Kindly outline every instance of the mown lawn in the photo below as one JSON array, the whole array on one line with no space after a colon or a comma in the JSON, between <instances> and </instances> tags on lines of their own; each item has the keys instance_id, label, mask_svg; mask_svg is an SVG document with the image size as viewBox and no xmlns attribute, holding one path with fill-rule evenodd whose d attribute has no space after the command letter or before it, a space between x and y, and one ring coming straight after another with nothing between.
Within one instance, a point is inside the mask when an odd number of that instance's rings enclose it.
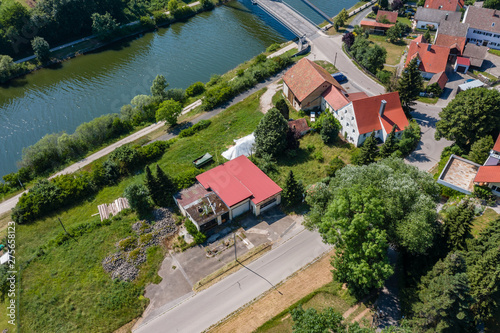
<instances>
[{"instance_id":1,"label":"mown lawn","mask_svg":"<svg viewBox=\"0 0 500 333\"><path fill-rule=\"evenodd\" d=\"M473 237L478 237L480 232L486 228L489 224L491 222L499 218L500 218L500 214L496 213L493 209L489 208L488 208L484 211L483 215L477 217L473 220L472 233Z\"/></svg>"},{"instance_id":2,"label":"mown lawn","mask_svg":"<svg viewBox=\"0 0 500 333\"><path fill-rule=\"evenodd\" d=\"M385 36L370 34L369 39L371 42L380 46L387 50L386 64L391 65L395 65L399 64L399 62L403 53L406 48L407 43L403 40L395 44L391 43L387 41Z\"/></svg>"}]
</instances>

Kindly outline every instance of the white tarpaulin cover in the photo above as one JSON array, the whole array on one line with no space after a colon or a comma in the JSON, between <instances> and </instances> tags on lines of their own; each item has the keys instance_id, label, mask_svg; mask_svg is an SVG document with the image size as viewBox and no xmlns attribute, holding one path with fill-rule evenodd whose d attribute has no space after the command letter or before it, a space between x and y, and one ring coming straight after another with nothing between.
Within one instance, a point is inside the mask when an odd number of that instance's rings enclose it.
<instances>
[{"instance_id":1,"label":"white tarpaulin cover","mask_svg":"<svg viewBox=\"0 0 500 333\"><path fill-rule=\"evenodd\" d=\"M234 139L235 145L230 148L221 154L223 157L229 160L236 158L242 155L250 156L253 150L253 146L255 142L255 138L253 133L237 140Z\"/></svg>"}]
</instances>

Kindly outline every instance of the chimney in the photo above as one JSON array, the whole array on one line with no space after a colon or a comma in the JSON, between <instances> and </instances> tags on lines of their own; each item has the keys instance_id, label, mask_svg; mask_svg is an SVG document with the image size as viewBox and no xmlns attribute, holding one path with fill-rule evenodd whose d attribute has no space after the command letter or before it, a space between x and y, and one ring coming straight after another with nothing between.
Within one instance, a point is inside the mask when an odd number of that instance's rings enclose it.
<instances>
[{"instance_id":1,"label":"chimney","mask_svg":"<svg viewBox=\"0 0 500 333\"><path fill-rule=\"evenodd\" d=\"M447 12L445 16L445 21L447 21L448 17L449 14Z\"/></svg>"},{"instance_id":2,"label":"chimney","mask_svg":"<svg viewBox=\"0 0 500 333\"><path fill-rule=\"evenodd\" d=\"M379 116L382 117L384 113L386 104L387 104L386 100L382 100L381 103L379 112Z\"/></svg>"}]
</instances>

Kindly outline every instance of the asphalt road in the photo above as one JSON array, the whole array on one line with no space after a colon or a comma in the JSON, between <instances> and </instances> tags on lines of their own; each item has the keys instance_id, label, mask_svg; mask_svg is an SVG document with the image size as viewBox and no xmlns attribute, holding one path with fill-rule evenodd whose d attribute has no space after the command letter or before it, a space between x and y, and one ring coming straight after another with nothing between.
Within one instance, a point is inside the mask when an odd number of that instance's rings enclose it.
<instances>
[{"instance_id":1,"label":"asphalt road","mask_svg":"<svg viewBox=\"0 0 500 333\"><path fill-rule=\"evenodd\" d=\"M269 289L325 252L331 249L331 246L324 244L318 233L305 230L277 248L209 288L195 295L139 327L133 332L184 332L189 333L200 332L223 319L237 309L251 301L256 297ZM280 292L278 287L275 292Z\"/></svg>"},{"instance_id":2,"label":"asphalt road","mask_svg":"<svg viewBox=\"0 0 500 333\"><path fill-rule=\"evenodd\" d=\"M418 122L421 127L422 136L420 142L415 151L412 152L405 160L406 162L415 166L423 171L427 171L432 168L435 164L439 162L441 154L444 148L452 144L452 142L444 139L437 141L434 137L436 130L436 122L440 119L439 114L443 108L432 105L417 102L412 113L413 118Z\"/></svg>"}]
</instances>

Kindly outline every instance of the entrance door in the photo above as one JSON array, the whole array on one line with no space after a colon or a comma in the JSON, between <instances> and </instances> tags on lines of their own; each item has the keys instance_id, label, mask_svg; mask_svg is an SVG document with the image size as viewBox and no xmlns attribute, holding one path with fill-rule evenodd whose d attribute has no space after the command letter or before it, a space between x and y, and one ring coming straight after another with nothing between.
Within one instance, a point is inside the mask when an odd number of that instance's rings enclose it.
<instances>
[{"instance_id":1,"label":"entrance door","mask_svg":"<svg viewBox=\"0 0 500 333\"><path fill-rule=\"evenodd\" d=\"M488 45L488 41L486 40L483 41L483 46L487 46Z\"/></svg>"},{"instance_id":2,"label":"entrance door","mask_svg":"<svg viewBox=\"0 0 500 333\"><path fill-rule=\"evenodd\" d=\"M250 209L250 203L249 201L235 208L232 208L232 217L233 219L238 216L246 212Z\"/></svg>"}]
</instances>

